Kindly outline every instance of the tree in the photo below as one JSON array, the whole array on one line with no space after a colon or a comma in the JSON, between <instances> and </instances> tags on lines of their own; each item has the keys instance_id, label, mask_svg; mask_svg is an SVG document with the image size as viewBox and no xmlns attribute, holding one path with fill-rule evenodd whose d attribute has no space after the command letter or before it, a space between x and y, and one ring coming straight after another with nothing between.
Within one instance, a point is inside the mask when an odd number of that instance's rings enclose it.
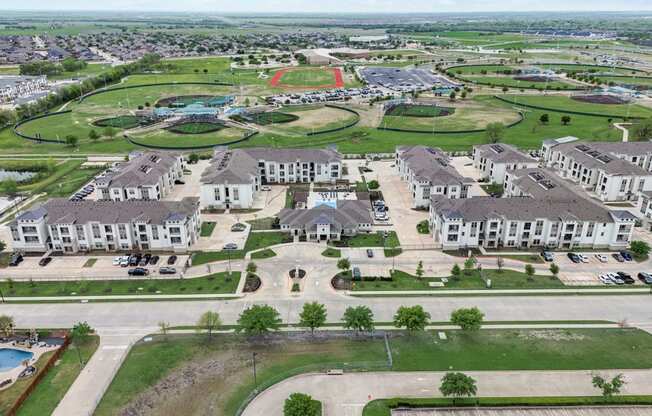
<instances>
[{"instance_id":1,"label":"tree","mask_svg":"<svg viewBox=\"0 0 652 416\"><path fill-rule=\"evenodd\" d=\"M507 93L509 90L509 88L505 86L502 88L502 92L505 93Z\"/></svg>"},{"instance_id":2,"label":"tree","mask_svg":"<svg viewBox=\"0 0 652 416\"><path fill-rule=\"evenodd\" d=\"M525 267L525 272L527 275L528 276L527 279L531 281L535 272L535 270L532 264L526 264Z\"/></svg>"},{"instance_id":3,"label":"tree","mask_svg":"<svg viewBox=\"0 0 652 416\"><path fill-rule=\"evenodd\" d=\"M542 124L547 124L549 121L549 114L545 113L540 116L539 120L541 123Z\"/></svg>"},{"instance_id":4,"label":"tree","mask_svg":"<svg viewBox=\"0 0 652 416\"><path fill-rule=\"evenodd\" d=\"M103 135L107 137L112 138L115 136L115 130L113 127L109 126L106 126L103 131Z\"/></svg>"},{"instance_id":5,"label":"tree","mask_svg":"<svg viewBox=\"0 0 652 416\"><path fill-rule=\"evenodd\" d=\"M592 378L592 384L593 386L602 390L602 396L606 398L612 397L615 394L619 393L622 386L626 383L624 379L623 374L618 374L613 377L611 381L606 381L602 376L595 374Z\"/></svg>"},{"instance_id":6,"label":"tree","mask_svg":"<svg viewBox=\"0 0 652 416\"><path fill-rule=\"evenodd\" d=\"M416 305L411 307L403 306L399 307L394 317L394 324L397 328L401 328L405 327L409 332L424 331L429 322L431 315L423 309L422 305Z\"/></svg>"},{"instance_id":7,"label":"tree","mask_svg":"<svg viewBox=\"0 0 652 416\"><path fill-rule=\"evenodd\" d=\"M553 277L557 277L558 274L560 270L559 266L554 263L551 263L549 269L550 272L552 273Z\"/></svg>"},{"instance_id":8,"label":"tree","mask_svg":"<svg viewBox=\"0 0 652 416\"><path fill-rule=\"evenodd\" d=\"M451 314L451 323L460 326L462 330L467 331L476 331L480 329L484 318L484 314L476 307L470 308L461 308L454 310Z\"/></svg>"},{"instance_id":9,"label":"tree","mask_svg":"<svg viewBox=\"0 0 652 416\"><path fill-rule=\"evenodd\" d=\"M235 329L237 333L243 332L248 336L265 334L272 330L277 331L281 323L280 313L274 308L268 305L255 305L244 310L241 314L237 322L239 326Z\"/></svg>"},{"instance_id":10,"label":"tree","mask_svg":"<svg viewBox=\"0 0 652 416\"><path fill-rule=\"evenodd\" d=\"M196 153L191 153L188 157L188 162L192 164L194 164L198 163L199 159L200 159L198 154Z\"/></svg>"},{"instance_id":11,"label":"tree","mask_svg":"<svg viewBox=\"0 0 652 416\"><path fill-rule=\"evenodd\" d=\"M14 326L14 320L12 316L6 315L0 315L0 329L6 337L10 336L13 332Z\"/></svg>"},{"instance_id":12,"label":"tree","mask_svg":"<svg viewBox=\"0 0 652 416\"><path fill-rule=\"evenodd\" d=\"M439 389L443 396L448 397L452 396L454 404L457 398L466 396L467 397L472 397L476 395L477 391L476 381L471 377L459 372L448 372L443 377Z\"/></svg>"},{"instance_id":13,"label":"tree","mask_svg":"<svg viewBox=\"0 0 652 416\"><path fill-rule=\"evenodd\" d=\"M85 320L84 322L80 322L74 325L71 331L71 337L73 345L76 347L78 354L78 358L80 363L80 367L84 365L81 354L80 347L86 344L89 340L91 335L94 331L88 323Z\"/></svg>"},{"instance_id":14,"label":"tree","mask_svg":"<svg viewBox=\"0 0 652 416\"><path fill-rule=\"evenodd\" d=\"M419 261L417 265L417 267L415 273L418 279L421 280L424 274L423 261Z\"/></svg>"},{"instance_id":15,"label":"tree","mask_svg":"<svg viewBox=\"0 0 652 416\"><path fill-rule=\"evenodd\" d=\"M7 179L1 183L1 187L0 187L5 194L12 198L16 196L18 193L18 186L16 181L11 179Z\"/></svg>"},{"instance_id":16,"label":"tree","mask_svg":"<svg viewBox=\"0 0 652 416\"><path fill-rule=\"evenodd\" d=\"M169 323L169 322L164 321L160 321L158 324L159 328L161 332L164 336L167 336L168 330L169 332L171 326Z\"/></svg>"},{"instance_id":17,"label":"tree","mask_svg":"<svg viewBox=\"0 0 652 416\"><path fill-rule=\"evenodd\" d=\"M219 314L216 312L211 311L207 311L202 314L197 322L197 331L206 330L209 340L212 336L213 331L223 324L222 323Z\"/></svg>"},{"instance_id":18,"label":"tree","mask_svg":"<svg viewBox=\"0 0 652 416\"><path fill-rule=\"evenodd\" d=\"M257 265L253 262L249 262L247 265L246 270L248 274L255 274L257 270Z\"/></svg>"},{"instance_id":19,"label":"tree","mask_svg":"<svg viewBox=\"0 0 652 416\"><path fill-rule=\"evenodd\" d=\"M284 416L320 416L320 406L318 401L312 399L312 397L308 395L300 393L293 393L285 400L283 412Z\"/></svg>"},{"instance_id":20,"label":"tree","mask_svg":"<svg viewBox=\"0 0 652 416\"><path fill-rule=\"evenodd\" d=\"M475 265L475 261L474 257L471 256L464 261L464 274L466 275L470 275L473 270Z\"/></svg>"},{"instance_id":21,"label":"tree","mask_svg":"<svg viewBox=\"0 0 652 416\"><path fill-rule=\"evenodd\" d=\"M505 128L504 124L500 122L494 122L488 124L485 129L485 134L487 138L490 143L496 143L500 141L503 137Z\"/></svg>"},{"instance_id":22,"label":"tree","mask_svg":"<svg viewBox=\"0 0 652 416\"><path fill-rule=\"evenodd\" d=\"M69 135L65 136L65 142L67 146L74 147L77 145L78 141L78 140L77 136L73 135Z\"/></svg>"},{"instance_id":23,"label":"tree","mask_svg":"<svg viewBox=\"0 0 652 416\"><path fill-rule=\"evenodd\" d=\"M455 91L451 91L449 95L450 102L451 101L455 101L456 95Z\"/></svg>"},{"instance_id":24,"label":"tree","mask_svg":"<svg viewBox=\"0 0 652 416\"><path fill-rule=\"evenodd\" d=\"M562 125L566 126L566 125L570 124L571 120L571 117L567 115L565 115L561 117L561 121Z\"/></svg>"},{"instance_id":25,"label":"tree","mask_svg":"<svg viewBox=\"0 0 652 416\"><path fill-rule=\"evenodd\" d=\"M357 335L361 331L365 331L372 332L374 328L373 313L369 307L362 305L361 306L349 307L346 309L342 319L344 322L344 327L347 329L351 329L355 330Z\"/></svg>"},{"instance_id":26,"label":"tree","mask_svg":"<svg viewBox=\"0 0 652 416\"><path fill-rule=\"evenodd\" d=\"M502 269L504 265L504 262L503 258L499 256L496 260L497 270L498 268L498 273L502 273Z\"/></svg>"},{"instance_id":27,"label":"tree","mask_svg":"<svg viewBox=\"0 0 652 416\"><path fill-rule=\"evenodd\" d=\"M455 280L458 280L461 274L461 270L458 264L454 264L454 265L451 270L451 274Z\"/></svg>"},{"instance_id":28,"label":"tree","mask_svg":"<svg viewBox=\"0 0 652 416\"><path fill-rule=\"evenodd\" d=\"M326 323L327 313L325 305L317 302L312 302L310 303L305 303L301 312L299 316L300 318L299 325L302 327L309 328L311 332L311 335L314 335L314 330L322 326Z\"/></svg>"},{"instance_id":29,"label":"tree","mask_svg":"<svg viewBox=\"0 0 652 416\"><path fill-rule=\"evenodd\" d=\"M632 241L630 245L630 249L635 255L643 257L648 255L650 251L650 247L648 243L644 241L636 240L638 241Z\"/></svg>"},{"instance_id":30,"label":"tree","mask_svg":"<svg viewBox=\"0 0 652 416\"><path fill-rule=\"evenodd\" d=\"M631 136L636 140L643 140L652 139L652 118L647 118L649 119L644 120L639 123L634 125L632 128Z\"/></svg>"},{"instance_id":31,"label":"tree","mask_svg":"<svg viewBox=\"0 0 652 416\"><path fill-rule=\"evenodd\" d=\"M343 259L338 260L337 265L338 269L342 270L343 273L346 273L351 268L351 264L349 259L347 258L341 258Z\"/></svg>"},{"instance_id":32,"label":"tree","mask_svg":"<svg viewBox=\"0 0 652 416\"><path fill-rule=\"evenodd\" d=\"M88 135L89 139L90 139L94 141L98 139L99 139L100 136L98 134L95 130L90 130L89 134Z\"/></svg>"}]
</instances>

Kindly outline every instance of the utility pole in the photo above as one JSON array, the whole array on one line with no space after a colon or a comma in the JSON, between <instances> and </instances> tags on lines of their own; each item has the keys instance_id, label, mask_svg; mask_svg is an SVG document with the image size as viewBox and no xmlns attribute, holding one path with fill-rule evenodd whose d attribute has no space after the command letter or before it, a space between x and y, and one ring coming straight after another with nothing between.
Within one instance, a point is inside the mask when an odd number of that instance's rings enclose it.
<instances>
[{"instance_id":1,"label":"utility pole","mask_svg":"<svg viewBox=\"0 0 652 416\"><path fill-rule=\"evenodd\" d=\"M258 390L257 383L256 364L256 360L257 352L252 352L253 368L254 385L255 385L254 391L257 392Z\"/></svg>"}]
</instances>

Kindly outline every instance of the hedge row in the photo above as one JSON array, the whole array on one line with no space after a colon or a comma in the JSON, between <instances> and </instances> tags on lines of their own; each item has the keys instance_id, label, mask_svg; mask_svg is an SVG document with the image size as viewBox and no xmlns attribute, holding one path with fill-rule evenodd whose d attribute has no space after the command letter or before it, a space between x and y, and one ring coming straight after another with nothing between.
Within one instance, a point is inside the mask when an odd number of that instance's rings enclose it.
<instances>
[{"instance_id":1,"label":"hedge row","mask_svg":"<svg viewBox=\"0 0 652 416\"><path fill-rule=\"evenodd\" d=\"M337 105L329 104L325 104L325 107L333 108L349 112L357 116L356 117L355 120L343 126L335 128L317 131L307 133L306 136L311 136L335 132L347 129L354 126L358 124L360 120L360 116L358 112L349 108L343 107Z\"/></svg>"},{"instance_id":2,"label":"hedge row","mask_svg":"<svg viewBox=\"0 0 652 416\"><path fill-rule=\"evenodd\" d=\"M399 128L383 127L380 126L376 128L378 130L393 131L410 133L429 134L464 134L481 133L486 131L486 129L457 130L448 131L444 130L426 130L404 129ZM519 112L519 119L505 126L506 128L510 128L515 126L523 122L525 118L523 113Z\"/></svg>"},{"instance_id":3,"label":"hedge row","mask_svg":"<svg viewBox=\"0 0 652 416\"><path fill-rule=\"evenodd\" d=\"M506 103L523 107L546 111L548 111L578 115L597 117L620 119L626 120L630 120L634 119L639 120L644 119L644 117L634 116L627 117L620 115L616 115L593 113L570 110L559 109L547 107L520 103L495 95L492 97Z\"/></svg>"}]
</instances>

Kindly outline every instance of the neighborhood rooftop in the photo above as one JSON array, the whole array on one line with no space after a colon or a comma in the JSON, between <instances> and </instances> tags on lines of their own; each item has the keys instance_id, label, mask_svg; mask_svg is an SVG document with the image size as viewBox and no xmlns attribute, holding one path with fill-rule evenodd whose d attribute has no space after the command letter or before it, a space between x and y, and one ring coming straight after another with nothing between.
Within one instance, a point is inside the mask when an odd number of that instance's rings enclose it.
<instances>
[{"instance_id":1,"label":"neighborhood rooftop","mask_svg":"<svg viewBox=\"0 0 652 416\"><path fill-rule=\"evenodd\" d=\"M288 225L293 228L305 228L309 231L315 231L318 224L327 224L332 226L337 232L355 227L359 224L368 224L372 223L369 202L365 200L339 200L337 203L337 208L323 204L310 209L283 209L279 214L280 223Z\"/></svg>"},{"instance_id":2,"label":"neighborhood rooftop","mask_svg":"<svg viewBox=\"0 0 652 416\"><path fill-rule=\"evenodd\" d=\"M456 184L473 182L471 178L466 178L459 174L455 168L450 164L450 160L441 149L422 146L404 146L398 148L399 158L403 159L406 165L414 176L419 181L428 181L434 184Z\"/></svg>"},{"instance_id":3,"label":"neighborhood rooftop","mask_svg":"<svg viewBox=\"0 0 652 416\"><path fill-rule=\"evenodd\" d=\"M480 156L497 163L525 163L534 162L535 160L526 154L520 151L514 146L502 143L497 143L495 144L488 144L473 146L480 152Z\"/></svg>"},{"instance_id":4,"label":"neighborhood rooftop","mask_svg":"<svg viewBox=\"0 0 652 416\"><path fill-rule=\"evenodd\" d=\"M161 176L165 175L176 163L179 156L173 153L159 151L155 152L149 151L141 154L128 161L121 164L117 167L115 172L109 174L104 178L97 180L99 186L110 184L113 187L125 187L150 185L154 185L158 183Z\"/></svg>"},{"instance_id":5,"label":"neighborhood rooftop","mask_svg":"<svg viewBox=\"0 0 652 416\"><path fill-rule=\"evenodd\" d=\"M164 224L169 221L182 221L187 217L192 216L197 209L200 199L196 197L187 197L179 201L132 200L128 201L93 201L89 200L74 202L64 198L52 198L42 205L21 214L17 217L17 221L36 220L46 216L46 224L84 224L90 222L97 222L101 224L115 224L139 222L150 224Z\"/></svg>"}]
</instances>

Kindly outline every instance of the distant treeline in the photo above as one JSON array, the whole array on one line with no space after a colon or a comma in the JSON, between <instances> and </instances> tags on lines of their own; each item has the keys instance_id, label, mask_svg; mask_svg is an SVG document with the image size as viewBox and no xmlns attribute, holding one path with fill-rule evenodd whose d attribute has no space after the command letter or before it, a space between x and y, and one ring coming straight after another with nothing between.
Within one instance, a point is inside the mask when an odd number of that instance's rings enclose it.
<instances>
[{"instance_id":1,"label":"distant treeline","mask_svg":"<svg viewBox=\"0 0 652 416\"><path fill-rule=\"evenodd\" d=\"M51 76L60 74L64 72L72 72L81 70L87 67L88 64L84 61L70 57L63 59L60 63L56 63L48 61L39 61L26 63L19 65L20 75L44 75Z\"/></svg>"}]
</instances>

